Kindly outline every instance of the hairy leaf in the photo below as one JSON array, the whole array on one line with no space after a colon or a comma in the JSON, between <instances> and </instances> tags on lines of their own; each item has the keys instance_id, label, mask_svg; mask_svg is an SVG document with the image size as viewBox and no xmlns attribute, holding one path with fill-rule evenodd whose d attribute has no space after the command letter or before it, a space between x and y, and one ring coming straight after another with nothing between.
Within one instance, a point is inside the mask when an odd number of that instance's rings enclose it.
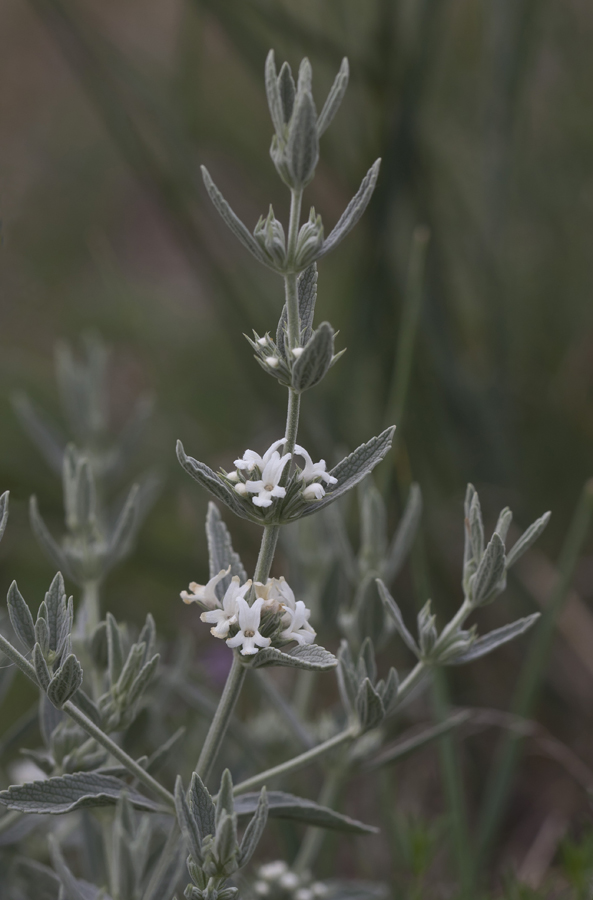
<instances>
[{"instance_id":1,"label":"hairy leaf","mask_svg":"<svg viewBox=\"0 0 593 900\"><path fill-rule=\"evenodd\" d=\"M324 648L314 644L298 645L290 650L284 651L272 647L261 650L253 657L252 668L259 668L272 666L291 667L319 671L325 671L336 667L337 663L336 657Z\"/></svg>"},{"instance_id":2,"label":"hairy leaf","mask_svg":"<svg viewBox=\"0 0 593 900\"><path fill-rule=\"evenodd\" d=\"M405 625L402 614L396 602L381 579L376 580L379 593L396 626L397 631L404 642L414 655L419 656L419 649L416 642Z\"/></svg>"},{"instance_id":3,"label":"hairy leaf","mask_svg":"<svg viewBox=\"0 0 593 900\"><path fill-rule=\"evenodd\" d=\"M541 534L546 527L551 517L551 512L547 512L532 524L517 541L508 553L506 565L508 569L519 559Z\"/></svg>"},{"instance_id":4,"label":"hairy leaf","mask_svg":"<svg viewBox=\"0 0 593 900\"><path fill-rule=\"evenodd\" d=\"M70 654L54 675L47 689L47 696L56 708L61 709L64 703L73 696L82 685L83 677L83 671L79 662L74 654Z\"/></svg>"},{"instance_id":5,"label":"hairy leaf","mask_svg":"<svg viewBox=\"0 0 593 900\"><path fill-rule=\"evenodd\" d=\"M303 823L329 829L352 833L364 834L377 833L379 829L365 824L314 802L310 800L279 791L269 791L267 795L268 803L268 815L272 818L292 819ZM254 813L260 801L260 794L255 792L240 795L235 797L235 811L241 821Z\"/></svg>"},{"instance_id":6,"label":"hairy leaf","mask_svg":"<svg viewBox=\"0 0 593 900\"><path fill-rule=\"evenodd\" d=\"M182 443L177 441L177 457L182 466L198 483L229 508L237 515L250 521L258 521L256 516L250 514L249 508L241 503L237 494L222 481L208 466L186 455Z\"/></svg>"},{"instance_id":7,"label":"hairy leaf","mask_svg":"<svg viewBox=\"0 0 593 900\"><path fill-rule=\"evenodd\" d=\"M159 806L115 777L91 772L62 775L39 781L12 786L0 793L0 803L10 808L26 813L38 813L61 814L82 808L110 806L116 804L122 792L126 791L130 803L136 808L148 811L159 810Z\"/></svg>"},{"instance_id":8,"label":"hairy leaf","mask_svg":"<svg viewBox=\"0 0 593 900\"><path fill-rule=\"evenodd\" d=\"M325 241L319 256L323 256L330 251L353 229L363 214L370 200L377 181L381 161L379 158L369 170L363 180L358 191L348 205L338 222Z\"/></svg>"},{"instance_id":9,"label":"hairy leaf","mask_svg":"<svg viewBox=\"0 0 593 900\"><path fill-rule=\"evenodd\" d=\"M541 616L538 612L497 629L477 639L465 653L452 659L449 665L461 665L482 657L502 645L512 640L527 631Z\"/></svg>"},{"instance_id":10,"label":"hairy leaf","mask_svg":"<svg viewBox=\"0 0 593 900\"><path fill-rule=\"evenodd\" d=\"M248 824L243 836L240 847L239 866L244 866L249 862L255 851L263 833L268 817L268 798L265 786L261 791L258 803L253 817Z\"/></svg>"},{"instance_id":11,"label":"hairy leaf","mask_svg":"<svg viewBox=\"0 0 593 900\"><path fill-rule=\"evenodd\" d=\"M384 580L388 583L393 581L401 569L403 564L413 545L422 512L422 496L419 484L413 483L410 488L404 513L398 527L388 552L384 568Z\"/></svg>"},{"instance_id":12,"label":"hairy leaf","mask_svg":"<svg viewBox=\"0 0 593 900\"><path fill-rule=\"evenodd\" d=\"M499 535L495 531L483 555L473 580L471 588L472 601L478 605L483 604L493 597L501 589L505 575L505 552L504 545Z\"/></svg>"},{"instance_id":13,"label":"hairy leaf","mask_svg":"<svg viewBox=\"0 0 593 900\"><path fill-rule=\"evenodd\" d=\"M319 116L317 124L318 135L321 136L329 126L340 106L347 88L349 77L349 66L347 58L343 58L342 62L338 73Z\"/></svg>"},{"instance_id":14,"label":"hairy leaf","mask_svg":"<svg viewBox=\"0 0 593 900\"><path fill-rule=\"evenodd\" d=\"M332 327L327 322L323 322L315 332L304 348L302 353L293 365L292 372L292 386L295 391L302 392L318 384L326 374L331 365L334 351L334 333Z\"/></svg>"},{"instance_id":15,"label":"hairy leaf","mask_svg":"<svg viewBox=\"0 0 593 900\"><path fill-rule=\"evenodd\" d=\"M222 519L219 510L213 502L209 502L206 520L206 530L209 558L210 578L214 577L222 570L226 570L230 565L231 571L217 586L220 590L219 596L221 599L228 587L233 576L238 576L242 585L247 579L247 574L237 553L233 550L230 533Z\"/></svg>"},{"instance_id":16,"label":"hairy leaf","mask_svg":"<svg viewBox=\"0 0 593 900\"><path fill-rule=\"evenodd\" d=\"M16 634L23 644L29 650L31 651L36 641L34 620L27 604L20 592L15 581L13 581L9 588L7 596L7 604L10 621Z\"/></svg>"}]
</instances>

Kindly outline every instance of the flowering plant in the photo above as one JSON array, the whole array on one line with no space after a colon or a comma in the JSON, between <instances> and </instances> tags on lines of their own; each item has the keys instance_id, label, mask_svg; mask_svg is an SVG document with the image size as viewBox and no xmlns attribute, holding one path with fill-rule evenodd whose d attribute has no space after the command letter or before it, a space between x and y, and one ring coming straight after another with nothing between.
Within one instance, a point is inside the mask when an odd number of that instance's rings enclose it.
<instances>
[{"instance_id":1,"label":"flowering plant","mask_svg":"<svg viewBox=\"0 0 593 900\"><path fill-rule=\"evenodd\" d=\"M258 261L284 279L284 298L275 335L249 339L259 365L287 391L286 431L262 453L247 449L229 471L216 471L176 447L181 466L227 510L263 528L254 574L249 579L216 504L210 502L206 523L210 570L203 584L192 582L180 599L198 608L201 621L233 651L230 670L193 767L189 767L182 732L166 738L149 753L136 753L134 730L142 713L150 711L153 734L162 735L171 694L194 698L183 662L161 664L152 616L137 634L101 611L101 589L112 567L131 550L135 532L155 490L154 479L146 478L130 492L114 521L108 517L103 499L110 474L124 460L116 448L106 448L100 415L104 386L103 352L97 343L90 344L86 369L62 349L63 387L80 446L53 447L31 408L20 405L21 416L48 456L63 472L67 534L61 542L53 538L32 501L32 526L47 553L83 593L80 602L67 597L62 573L55 576L35 616L15 583L8 592L9 638L0 632L0 651L37 689L43 748L26 753L36 776L0 791L0 840L4 847L16 847L34 828L42 832L48 815L67 815L71 827L48 839L52 864L11 862L5 877L15 900L33 883L37 895L74 900L158 900L182 891L190 900L226 900L238 896L312 898L381 897L386 892L382 884L321 880L312 875L323 829L370 835L377 829L333 810L332 796L356 769L396 760L399 749L382 748L386 724L438 666L467 664L526 631L538 616L526 617L482 636L465 620L504 590L507 570L542 532L549 516L540 518L506 553L511 511L503 510L490 540L486 542L478 495L470 485L466 496L463 601L456 615L439 633L429 600L417 616L417 638L408 630L390 587L412 544L420 513L419 488L411 488L408 507L390 549L380 532L381 502L371 488L365 503L368 538L362 552L354 610L341 609L337 619L345 637L336 656L316 642L315 619L302 593L271 572L281 528L324 510L365 479L389 452L395 431L392 426L360 446L330 469L297 442L302 394L319 384L344 351L335 353L335 331L326 321L314 328L317 293L317 262L342 241L364 213L379 176L379 160L373 164L328 238L316 210L301 224L302 192L315 175L320 139L340 106L349 78L345 59L320 114L316 113L309 60L302 60L296 82L286 62L278 72L271 52L265 67L266 89L274 130L270 156L292 199L287 229L269 212L251 232L237 217L204 168L204 183L212 202L230 229ZM244 760L236 768L244 777L237 782L221 763L247 673L256 677L303 748L277 764L246 773ZM342 708L330 712L320 739L261 670L274 667L337 675ZM358 616L371 584L383 602L383 633L396 631L416 661L401 679L394 666L379 678L373 639L360 633ZM270 817L297 821L309 827L298 850L289 861L270 861L247 870ZM275 782L327 757L334 759L337 774L320 802L275 789ZM7 524L8 496L0 504L0 534ZM170 757L177 768L156 778Z\"/></svg>"}]
</instances>

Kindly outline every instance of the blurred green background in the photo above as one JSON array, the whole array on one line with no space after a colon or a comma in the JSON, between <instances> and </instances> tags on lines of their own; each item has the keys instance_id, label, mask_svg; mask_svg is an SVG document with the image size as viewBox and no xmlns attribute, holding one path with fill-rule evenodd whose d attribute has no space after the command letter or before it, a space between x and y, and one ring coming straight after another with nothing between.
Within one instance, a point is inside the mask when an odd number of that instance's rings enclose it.
<instances>
[{"instance_id":1,"label":"blurred green background","mask_svg":"<svg viewBox=\"0 0 593 900\"><path fill-rule=\"evenodd\" d=\"M117 0L6 0L0 7L0 204L4 239L0 259L0 487L11 489L12 517L0 556L0 589L16 577L29 596L41 596L53 571L29 532L26 500L34 492L55 534L63 528L60 486L23 433L9 402L14 391L23 390L51 417L59 418L53 367L54 342L95 328L113 347L113 430L120 428L139 393L153 393L157 409L137 464L159 468L165 486L142 531L136 553L110 580L105 603L120 617L138 621L149 608L164 634L195 622L178 601L179 590L207 573L203 520L207 499L175 462L174 439L214 468L229 465L247 447L261 451L284 430L285 393L255 365L242 332L275 330L282 300L282 280L260 269L219 221L200 181L202 162L251 229L271 201L278 217L286 217L288 196L269 159L270 125L263 86L263 65L269 47L296 67L304 54L313 62L319 106L344 55L350 59L351 81L344 105L323 140L319 174L304 198L322 213L328 234L374 158L384 158L377 191L359 227L320 267L318 315L340 330L338 345L349 350L317 391L305 397L301 438L314 455L332 461L391 422L390 395L413 230L419 224L431 229L423 302L407 402L395 452L381 474L394 524L409 480L419 480L425 499L424 539L432 596L443 617L459 604L464 483L475 482L492 527L500 507L510 505L521 528L550 508L553 521L527 567L511 582L506 600L482 620L496 625L537 608L550 595L556 559L581 489L593 469L593 71L591 6L578 0L298 0ZM568 752L593 767L593 670L582 642L592 632L593 559L590 541L576 569L571 619L554 641L536 715ZM553 813L561 818L557 841L589 817L586 797L566 765L531 746L499 842L500 867L524 863ZM527 643L522 642L452 679L454 703L507 710ZM489 731L455 750L465 782L470 821L479 803L499 731ZM257 552L258 531L244 522L233 522L234 541L249 564ZM402 605L414 612L409 574L401 583ZM413 810L433 807L419 786ZM432 783L419 767L418 785Z\"/></svg>"}]
</instances>

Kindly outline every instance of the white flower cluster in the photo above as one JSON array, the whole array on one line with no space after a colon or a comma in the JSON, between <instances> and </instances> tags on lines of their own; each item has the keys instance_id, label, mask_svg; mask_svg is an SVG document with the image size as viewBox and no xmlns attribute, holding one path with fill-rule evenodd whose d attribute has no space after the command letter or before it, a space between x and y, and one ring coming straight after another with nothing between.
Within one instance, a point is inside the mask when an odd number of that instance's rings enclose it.
<instances>
[{"instance_id":1,"label":"white flower cluster","mask_svg":"<svg viewBox=\"0 0 593 900\"><path fill-rule=\"evenodd\" d=\"M241 459L235 460L235 466L247 477L258 471L260 478L242 480L237 470L225 476L235 485L235 491L243 497L253 494L252 501L254 505L261 507L270 507L275 498L282 498L286 496L286 488L280 484L285 468L291 457L289 453L281 455L278 449L286 442L283 438L272 444L262 456L251 450L246 450ZM303 458L305 465L298 473L297 478L302 484L302 496L307 501L320 500L325 494L325 488L321 482L326 485L337 484L337 479L326 471L326 464L324 460L314 463L308 452L299 445L295 445L295 454Z\"/></svg>"},{"instance_id":2,"label":"white flower cluster","mask_svg":"<svg viewBox=\"0 0 593 900\"><path fill-rule=\"evenodd\" d=\"M278 897L280 892L283 897L287 895L294 900L317 900L326 896L329 892L328 886L322 882L316 881L312 882L308 874L298 874L290 870L286 863L280 859L260 866L253 888L258 897Z\"/></svg>"},{"instance_id":3,"label":"white flower cluster","mask_svg":"<svg viewBox=\"0 0 593 900\"><path fill-rule=\"evenodd\" d=\"M201 620L212 625L211 632L215 637L226 640L227 645L232 648L241 648L242 655L252 655L271 644L271 638L261 635L262 616L267 614L276 618L277 639L280 644L295 641L300 644L312 644L317 634L309 623L310 611L302 600L296 601L293 591L283 577L269 579L266 584L257 581L254 586L256 598L250 606L245 597L252 586L251 579L241 585L238 576L233 576L221 602L216 595L216 585L230 573L230 568L221 571L204 585L192 582L189 587L190 591L181 591L181 598L187 604L195 602L205 608L201 615Z\"/></svg>"}]
</instances>

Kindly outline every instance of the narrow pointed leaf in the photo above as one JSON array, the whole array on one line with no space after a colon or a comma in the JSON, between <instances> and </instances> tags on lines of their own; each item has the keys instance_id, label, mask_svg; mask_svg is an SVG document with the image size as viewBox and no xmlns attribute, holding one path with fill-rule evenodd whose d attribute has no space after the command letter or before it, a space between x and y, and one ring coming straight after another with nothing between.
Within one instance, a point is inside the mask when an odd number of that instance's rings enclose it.
<instances>
[{"instance_id":1,"label":"narrow pointed leaf","mask_svg":"<svg viewBox=\"0 0 593 900\"><path fill-rule=\"evenodd\" d=\"M319 138L323 134L330 124L338 110L345 94L347 88L349 77L349 66L347 58L344 58L318 119L317 127Z\"/></svg>"},{"instance_id":2,"label":"narrow pointed leaf","mask_svg":"<svg viewBox=\"0 0 593 900\"><path fill-rule=\"evenodd\" d=\"M488 601L494 594L499 592L502 580L505 575L505 556L504 545L499 535L495 532L483 555L473 580L471 591L473 603L482 604Z\"/></svg>"},{"instance_id":3,"label":"narrow pointed leaf","mask_svg":"<svg viewBox=\"0 0 593 900\"><path fill-rule=\"evenodd\" d=\"M216 808L211 796L198 774L194 772L192 778L187 798L190 809L199 826L200 833L203 838L209 835L214 835L216 828Z\"/></svg>"},{"instance_id":4,"label":"narrow pointed leaf","mask_svg":"<svg viewBox=\"0 0 593 900\"><path fill-rule=\"evenodd\" d=\"M35 631L35 626L32 615L26 602L20 593L17 586L16 581L13 581L9 588L7 596L7 604L9 616L13 629L20 640L28 650L32 650L36 642Z\"/></svg>"},{"instance_id":5,"label":"narrow pointed leaf","mask_svg":"<svg viewBox=\"0 0 593 900\"><path fill-rule=\"evenodd\" d=\"M53 562L63 571L67 573L75 580L67 559L62 550L50 533L39 512L36 497L32 496L30 503L30 519L32 529L40 545L52 562Z\"/></svg>"},{"instance_id":6,"label":"narrow pointed leaf","mask_svg":"<svg viewBox=\"0 0 593 900\"><path fill-rule=\"evenodd\" d=\"M239 866L244 866L248 863L255 851L263 833L268 817L268 801L266 787L261 790L258 804L253 817L248 824L243 836L240 847Z\"/></svg>"},{"instance_id":7,"label":"narrow pointed leaf","mask_svg":"<svg viewBox=\"0 0 593 900\"><path fill-rule=\"evenodd\" d=\"M539 612L535 613L493 631L477 639L468 650L447 664L454 665L461 665L480 658L519 636L532 627L540 616Z\"/></svg>"},{"instance_id":8,"label":"narrow pointed leaf","mask_svg":"<svg viewBox=\"0 0 593 900\"><path fill-rule=\"evenodd\" d=\"M404 642L414 655L419 656L419 649L414 639L405 624L399 607L381 579L377 579L376 583L381 597L395 624L397 631Z\"/></svg>"},{"instance_id":9,"label":"narrow pointed leaf","mask_svg":"<svg viewBox=\"0 0 593 900\"><path fill-rule=\"evenodd\" d=\"M334 248L355 226L363 214L370 200L377 181L381 161L379 158L369 170L363 180L357 193L350 202L335 227L331 232L325 242L319 256L324 256Z\"/></svg>"},{"instance_id":10,"label":"narrow pointed leaf","mask_svg":"<svg viewBox=\"0 0 593 900\"><path fill-rule=\"evenodd\" d=\"M12 786L0 793L0 804L25 813L38 813L61 814L70 812L76 809L116 805L122 791L126 791L129 801L135 808L148 811L158 811L159 806L114 776L92 773L78 773L54 777L49 779Z\"/></svg>"},{"instance_id":11,"label":"narrow pointed leaf","mask_svg":"<svg viewBox=\"0 0 593 900\"><path fill-rule=\"evenodd\" d=\"M282 651L275 648L267 648L259 651L253 658L252 667L259 668L273 666L292 667L316 671L324 671L336 668L337 660L335 656L324 648L314 644L300 645L286 651Z\"/></svg>"},{"instance_id":12,"label":"narrow pointed leaf","mask_svg":"<svg viewBox=\"0 0 593 900\"><path fill-rule=\"evenodd\" d=\"M268 803L268 814L270 818L290 819L306 824L344 832L363 834L377 833L378 829L318 804L313 801L280 791L268 791L267 795ZM239 795L235 797L234 805L235 811L241 821L254 813L260 801L260 793L254 792Z\"/></svg>"},{"instance_id":13,"label":"narrow pointed leaf","mask_svg":"<svg viewBox=\"0 0 593 900\"><path fill-rule=\"evenodd\" d=\"M223 220L239 240L252 254L259 262L270 268L274 269L251 233L241 220L237 217L212 180L206 168L203 165L201 169L205 186L210 198Z\"/></svg>"},{"instance_id":14,"label":"narrow pointed leaf","mask_svg":"<svg viewBox=\"0 0 593 900\"><path fill-rule=\"evenodd\" d=\"M177 453L178 459L183 468L203 487L240 517L252 521L258 521L257 517L249 513L249 508L243 505L235 492L224 483L208 466L186 455L182 443L177 441Z\"/></svg>"},{"instance_id":15,"label":"narrow pointed leaf","mask_svg":"<svg viewBox=\"0 0 593 900\"><path fill-rule=\"evenodd\" d=\"M508 553L507 560L507 569L511 567L526 551L537 539L545 529L551 517L551 512L547 512L530 526L518 540Z\"/></svg>"},{"instance_id":16,"label":"narrow pointed leaf","mask_svg":"<svg viewBox=\"0 0 593 900\"><path fill-rule=\"evenodd\" d=\"M48 698L56 708L61 709L64 703L72 697L82 685L83 677L83 670L77 658L72 654L70 654L54 675L47 689L47 694Z\"/></svg>"},{"instance_id":17,"label":"narrow pointed leaf","mask_svg":"<svg viewBox=\"0 0 593 900\"><path fill-rule=\"evenodd\" d=\"M274 55L274 51L270 50L266 59L265 70L265 82L266 92L270 113L276 132L281 136L284 122L282 102L279 88Z\"/></svg>"},{"instance_id":18,"label":"narrow pointed leaf","mask_svg":"<svg viewBox=\"0 0 593 900\"><path fill-rule=\"evenodd\" d=\"M178 775L175 786L175 803L178 823L186 843L188 851L197 863L202 862L202 855L201 848L202 838L199 827L195 817L192 813L188 804L182 782L181 776Z\"/></svg>"},{"instance_id":19,"label":"narrow pointed leaf","mask_svg":"<svg viewBox=\"0 0 593 900\"><path fill-rule=\"evenodd\" d=\"M302 392L318 384L323 378L331 366L334 350L334 331L329 323L323 322L313 334L311 338L304 348L302 353L293 365L292 372L292 386L295 391Z\"/></svg>"},{"instance_id":20,"label":"narrow pointed leaf","mask_svg":"<svg viewBox=\"0 0 593 900\"><path fill-rule=\"evenodd\" d=\"M209 558L209 569L211 579L222 570L226 570L230 565L231 571L219 584L221 598L228 587L233 576L238 576L242 585L247 579L247 574L237 553L233 550L230 533L220 514L219 510L213 502L209 502L206 520L206 530Z\"/></svg>"},{"instance_id":21,"label":"narrow pointed leaf","mask_svg":"<svg viewBox=\"0 0 593 900\"><path fill-rule=\"evenodd\" d=\"M313 177L319 157L319 140L317 132L317 117L314 102L310 92L297 93L295 107L290 124L286 150L288 166L292 177L294 187L302 188L306 186Z\"/></svg>"},{"instance_id":22,"label":"narrow pointed leaf","mask_svg":"<svg viewBox=\"0 0 593 900\"><path fill-rule=\"evenodd\" d=\"M409 493L404 513L395 534L385 562L384 571L384 579L388 584L393 581L401 569L413 545L422 512L422 497L419 485L415 483L410 486Z\"/></svg>"},{"instance_id":23,"label":"narrow pointed leaf","mask_svg":"<svg viewBox=\"0 0 593 900\"><path fill-rule=\"evenodd\" d=\"M0 540L1 540L7 526L9 511L9 492L5 491L0 497Z\"/></svg>"}]
</instances>

